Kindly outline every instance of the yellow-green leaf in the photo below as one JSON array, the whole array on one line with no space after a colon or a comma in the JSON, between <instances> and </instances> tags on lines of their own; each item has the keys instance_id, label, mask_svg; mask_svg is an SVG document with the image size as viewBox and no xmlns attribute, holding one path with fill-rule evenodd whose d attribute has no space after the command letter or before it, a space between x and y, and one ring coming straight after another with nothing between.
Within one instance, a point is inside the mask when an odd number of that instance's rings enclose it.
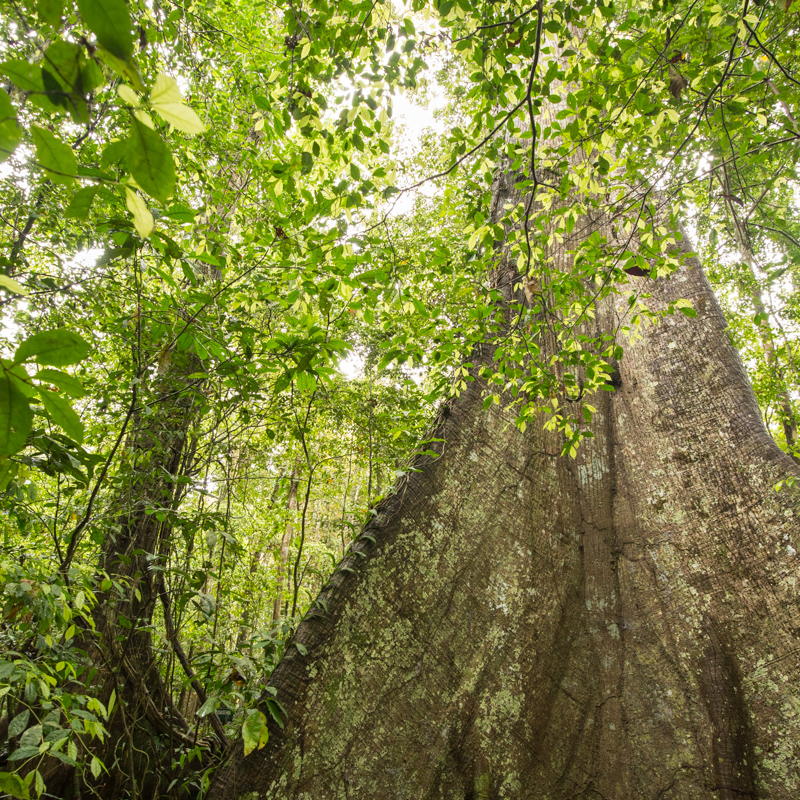
<instances>
[{"instance_id":1,"label":"yellow-green leaf","mask_svg":"<svg viewBox=\"0 0 800 800\"><path fill-rule=\"evenodd\" d=\"M151 233L154 227L154 222L153 217L142 197L137 193L130 189L126 188L126 204L133 217L134 226L140 237L147 238Z\"/></svg>"},{"instance_id":2,"label":"yellow-green leaf","mask_svg":"<svg viewBox=\"0 0 800 800\"><path fill-rule=\"evenodd\" d=\"M263 748L268 740L268 730L265 715L256 709L252 709L247 715L242 727L242 735L244 742L244 755L247 756L254 750Z\"/></svg>"},{"instance_id":3,"label":"yellow-green leaf","mask_svg":"<svg viewBox=\"0 0 800 800\"><path fill-rule=\"evenodd\" d=\"M4 275L0 275L0 286L13 293L24 296L29 294L28 290L16 281Z\"/></svg>"},{"instance_id":4,"label":"yellow-green leaf","mask_svg":"<svg viewBox=\"0 0 800 800\"><path fill-rule=\"evenodd\" d=\"M188 134L198 134L205 132L205 126L197 114L188 106L184 104L157 104L153 103L152 108L167 122L177 129Z\"/></svg>"},{"instance_id":5,"label":"yellow-green leaf","mask_svg":"<svg viewBox=\"0 0 800 800\"><path fill-rule=\"evenodd\" d=\"M190 134L199 134L205 130L205 126L198 116L184 101L177 83L171 78L163 74L158 74L151 92L150 101L151 106L160 116L177 129Z\"/></svg>"},{"instance_id":6,"label":"yellow-green leaf","mask_svg":"<svg viewBox=\"0 0 800 800\"><path fill-rule=\"evenodd\" d=\"M117 90L119 97L125 102L134 107L139 107L139 99L136 91L126 84L120 84Z\"/></svg>"}]
</instances>

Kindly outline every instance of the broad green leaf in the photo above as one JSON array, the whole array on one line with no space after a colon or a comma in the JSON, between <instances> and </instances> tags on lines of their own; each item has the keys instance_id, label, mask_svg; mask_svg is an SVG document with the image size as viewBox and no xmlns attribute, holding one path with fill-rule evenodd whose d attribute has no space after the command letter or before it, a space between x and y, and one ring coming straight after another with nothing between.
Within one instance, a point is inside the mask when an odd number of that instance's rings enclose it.
<instances>
[{"instance_id":1,"label":"broad green leaf","mask_svg":"<svg viewBox=\"0 0 800 800\"><path fill-rule=\"evenodd\" d=\"M219 699L214 697L208 697L201 707L197 712L197 716L202 718L208 715L214 711L219 702Z\"/></svg>"},{"instance_id":2,"label":"broad green leaf","mask_svg":"<svg viewBox=\"0 0 800 800\"><path fill-rule=\"evenodd\" d=\"M89 344L79 335L63 328L33 334L22 342L15 353L14 363L18 364L34 357L39 364L50 366L62 366L79 362L87 356L90 348Z\"/></svg>"},{"instance_id":3,"label":"broad green leaf","mask_svg":"<svg viewBox=\"0 0 800 800\"><path fill-rule=\"evenodd\" d=\"M36 6L39 17L44 21L54 27L60 26L63 9L63 0L37 0Z\"/></svg>"},{"instance_id":4,"label":"broad green leaf","mask_svg":"<svg viewBox=\"0 0 800 800\"><path fill-rule=\"evenodd\" d=\"M17 737L26 729L30 716L30 709L24 709L13 718L9 724L8 733L9 738Z\"/></svg>"},{"instance_id":5,"label":"broad green leaf","mask_svg":"<svg viewBox=\"0 0 800 800\"><path fill-rule=\"evenodd\" d=\"M102 762L95 756L93 756L90 765L90 770L95 779L99 777L103 768Z\"/></svg>"},{"instance_id":6,"label":"broad green leaf","mask_svg":"<svg viewBox=\"0 0 800 800\"><path fill-rule=\"evenodd\" d=\"M33 139L36 149L36 157L38 162L45 170L47 175L54 183L67 184L72 183L78 171L76 159L72 149L59 140L52 132L34 125L31 130Z\"/></svg>"},{"instance_id":7,"label":"broad green leaf","mask_svg":"<svg viewBox=\"0 0 800 800\"><path fill-rule=\"evenodd\" d=\"M152 105L169 104L180 104L185 103L177 83L174 79L160 72L156 77L153 87L150 94L150 101Z\"/></svg>"},{"instance_id":8,"label":"broad green leaf","mask_svg":"<svg viewBox=\"0 0 800 800\"><path fill-rule=\"evenodd\" d=\"M4 275L0 274L0 286L13 293L24 296L29 294L28 290L16 281Z\"/></svg>"},{"instance_id":9,"label":"broad green leaf","mask_svg":"<svg viewBox=\"0 0 800 800\"><path fill-rule=\"evenodd\" d=\"M134 42L131 19L128 7L124 0L78 0L78 8L82 18L88 27L95 35L99 44L115 57L123 61L128 61L133 54Z\"/></svg>"},{"instance_id":10,"label":"broad green leaf","mask_svg":"<svg viewBox=\"0 0 800 800\"><path fill-rule=\"evenodd\" d=\"M154 225L154 220L152 214L141 196L136 192L126 187L126 204L133 217L134 226L140 237L147 238L152 232Z\"/></svg>"},{"instance_id":11,"label":"broad green leaf","mask_svg":"<svg viewBox=\"0 0 800 800\"><path fill-rule=\"evenodd\" d=\"M43 725L37 724L26 729L22 735L19 744L23 747L31 747L38 746L42 738Z\"/></svg>"},{"instance_id":12,"label":"broad green leaf","mask_svg":"<svg viewBox=\"0 0 800 800\"><path fill-rule=\"evenodd\" d=\"M26 441L32 425L32 413L26 397L17 387L8 373L4 370L0 378L0 456L12 455L24 447ZM17 720L16 716L12 723Z\"/></svg>"},{"instance_id":13,"label":"broad green leaf","mask_svg":"<svg viewBox=\"0 0 800 800\"><path fill-rule=\"evenodd\" d=\"M173 79L163 74L158 74L151 92L150 101L151 106L160 116L177 129L189 134L198 134L204 132L205 126L196 113L184 102L177 84Z\"/></svg>"},{"instance_id":14,"label":"broad green leaf","mask_svg":"<svg viewBox=\"0 0 800 800\"><path fill-rule=\"evenodd\" d=\"M95 185L82 188L76 192L65 211L64 215L69 218L74 218L83 220L87 218L89 212L93 201L98 189Z\"/></svg>"},{"instance_id":15,"label":"broad green leaf","mask_svg":"<svg viewBox=\"0 0 800 800\"><path fill-rule=\"evenodd\" d=\"M78 379L66 373L49 368L45 368L38 371L34 377L38 380L56 386L63 391L73 397L80 398L85 396L86 392Z\"/></svg>"},{"instance_id":16,"label":"broad green leaf","mask_svg":"<svg viewBox=\"0 0 800 800\"><path fill-rule=\"evenodd\" d=\"M21 129L17 119L16 112L5 89L0 89L0 163L8 158L13 152L21 140Z\"/></svg>"},{"instance_id":17,"label":"broad green leaf","mask_svg":"<svg viewBox=\"0 0 800 800\"><path fill-rule=\"evenodd\" d=\"M43 79L47 88L47 80L48 74L52 82L59 84L55 89L71 92L82 93L81 58L83 50L80 45L58 39L48 47L43 60Z\"/></svg>"},{"instance_id":18,"label":"broad green leaf","mask_svg":"<svg viewBox=\"0 0 800 800\"><path fill-rule=\"evenodd\" d=\"M24 366L20 364L14 364L10 359L0 359L5 370L6 375L10 377L12 384L28 398L32 397L36 394L36 390L31 381L30 376Z\"/></svg>"},{"instance_id":19,"label":"broad green leaf","mask_svg":"<svg viewBox=\"0 0 800 800\"><path fill-rule=\"evenodd\" d=\"M205 126L197 114L188 106L184 104L152 104L153 109L166 121L175 128L187 134L199 134L205 132Z\"/></svg>"},{"instance_id":20,"label":"broad green leaf","mask_svg":"<svg viewBox=\"0 0 800 800\"><path fill-rule=\"evenodd\" d=\"M42 77L42 71L39 65L30 63L26 60L20 59L13 59L0 64L0 73L6 76L21 90L27 92L44 92L44 87Z\"/></svg>"},{"instance_id":21,"label":"broad green leaf","mask_svg":"<svg viewBox=\"0 0 800 800\"><path fill-rule=\"evenodd\" d=\"M125 84L120 84L117 89L117 93L122 100L133 107L138 107L140 104L137 93L129 86Z\"/></svg>"},{"instance_id":22,"label":"broad green leaf","mask_svg":"<svg viewBox=\"0 0 800 800\"><path fill-rule=\"evenodd\" d=\"M117 140L109 143L102 151L100 164L102 169L106 169L113 164L119 163L125 156L127 144L126 140Z\"/></svg>"},{"instance_id":23,"label":"broad green leaf","mask_svg":"<svg viewBox=\"0 0 800 800\"><path fill-rule=\"evenodd\" d=\"M295 376L296 383L298 390L302 392L313 391L316 387L316 377L311 373L303 371L304 372L297 372Z\"/></svg>"},{"instance_id":24,"label":"broad green leaf","mask_svg":"<svg viewBox=\"0 0 800 800\"><path fill-rule=\"evenodd\" d=\"M253 709L247 714L242 727L242 735L244 743L244 755L247 756L254 750L263 748L268 740L268 730L265 715L257 709Z\"/></svg>"},{"instance_id":25,"label":"broad green leaf","mask_svg":"<svg viewBox=\"0 0 800 800\"><path fill-rule=\"evenodd\" d=\"M174 163L171 154L159 134L152 130L137 119L132 122L130 134L126 144L126 159L129 170L140 187L146 192L158 200L165 201L172 191L176 180Z\"/></svg>"},{"instance_id":26,"label":"broad green leaf","mask_svg":"<svg viewBox=\"0 0 800 800\"><path fill-rule=\"evenodd\" d=\"M82 442L84 433L84 427L77 414L72 408L68 400L58 394L39 386L38 390L44 406L55 423L65 431L69 437L78 442Z\"/></svg>"},{"instance_id":27,"label":"broad green leaf","mask_svg":"<svg viewBox=\"0 0 800 800\"><path fill-rule=\"evenodd\" d=\"M6 793L13 797L22 800L29 800L29 791L28 787L19 775L12 773L4 772L0 772L0 793Z\"/></svg>"}]
</instances>

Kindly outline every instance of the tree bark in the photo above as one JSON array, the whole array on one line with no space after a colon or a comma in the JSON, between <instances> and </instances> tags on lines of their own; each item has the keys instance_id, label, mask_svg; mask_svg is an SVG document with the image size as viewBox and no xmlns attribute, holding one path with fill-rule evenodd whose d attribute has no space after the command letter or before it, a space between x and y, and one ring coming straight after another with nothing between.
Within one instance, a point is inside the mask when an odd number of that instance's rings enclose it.
<instances>
[{"instance_id":1,"label":"tree bark","mask_svg":"<svg viewBox=\"0 0 800 800\"><path fill-rule=\"evenodd\" d=\"M283 730L272 723L269 745L244 758L240 744L212 786L210 796L236 800L401 798L587 800L794 798L800 795L800 689L797 685L800 620L797 602L800 497L796 486L775 492L774 484L800 472L769 436L720 309L700 266L693 258L671 280L640 279L655 309L681 298L692 300L697 317L667 316L625 349L617 392L588 399L596 408L594 439L583 443L575 461L561 456L559 436L532 425L523 435L497 406L481 411L483 383L476 381L443 413L436 436L445 440L439 458L425 458L374 518L334 574L293 638L308 654L291 645L269 681L289 714ZM598 308L597 329L610 331L628 307L622 300ZM490 363L492 347L486 344L472 361Z\"/></svg>"}]
</instances>

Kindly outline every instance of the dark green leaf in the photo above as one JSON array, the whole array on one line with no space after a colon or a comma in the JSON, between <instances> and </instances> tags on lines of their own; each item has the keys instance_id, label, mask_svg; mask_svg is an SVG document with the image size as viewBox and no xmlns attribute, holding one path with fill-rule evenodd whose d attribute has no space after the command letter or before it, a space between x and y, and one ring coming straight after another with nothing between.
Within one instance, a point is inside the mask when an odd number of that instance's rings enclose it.
<instances>
[{"instance_id":1,"label":"dark green leaf","mask_svg":"<svg viewBox=\"0 0 800 800\"><path fill-rule=\"evenodd\" d=\"M38 386L40 396L45 408L55 423L61 427L70 438L78 442L83 441L84 428L78 416L67 399L56 393Z\"/></svg>"},{"instance_id":2,"label":"dark green leaf","mask_svg":"<svg viewBox=\"0 0 800 800\"><path fill-rule=\"evenodd\" d=\"M62 366L75 363L85 358L89 352L90 346L80 335L62 328L33 334L21 343L15 354L14 363L20 363L34 357L39 364L51 366Z\"/></svg>"},{"instance_id":3,"label":"dark green leaf","mask_svg":"<svg viewBox=\"0 0 800 800\"><path fill-rule=\"evenodd\" d=\"M59 27L63 11L63 0L37 0L36 6L39 17L44 21L55 27Z\"/></svg>"},{"instance_id":4,"label":"dark green leaf","mask_svg":"<svg viewBox=\"0 0 800 800\"><path fill-rule=\"evenodd\" d=\"M32 419L32 413L26 397L17 387L8 373L4 370L0 379L0 456L6 456L14 454L24 447L28 435L31 429Z\"/></svg>"},{"instance_id":5,"label":"dark green leaf","mask_svg":"<svg viewBox=\"0 0 800 800\"><path fill-rule=\"evenodd\" d=\"M0 163L8 158L20 142L21 138L21 130L17 118L16 112L12 105L9 97L6 91L0 88Z\"/></svg>"},{"instance_id":6,"label":"dark green leaf","mask_svg":"<svg viewBox=\"0 0 800 800\"><path fill-rule=\"evenodd\" d=\"M74 121L83 123L88 122L88 109L84 95L83 77L85 62L81 45L57 39L46 51L42 67L42 79L47 98L53 105L67 108Z\"/></svg>"},{"instance_id":7,"label":"dark green leaf","mask_svg":"<svg viewBox=\"0 0 800 800\"><path fill-rule=\"evenodd\" d=\"M95 196L98 190L97 186L88 186L77 191L64 213L66 217L79 219L83 220L87 218L90 209Z\"/></svg>"},{"instance_id":8,"label":"dark green leaf","mask_svg":"<svg viewBox=\"0 0 800 800\"><path fill-rule=\"evenodd\" d=\"M129 138L126 143L126 159L129 170L141 188L157 200L164 202L171 193L175 185L176 178L174 164L171 153L159 134L134 118Z\"/></svg>"},{"instance_id":9,"label":"dark green leaf","mask_svg":"<svg viewBox=\"0 0 800 800\"><path fill-rule=\"evenodd\" d=\"M11 738L19 736L25 729L30 717L30 709L24 709L13 718L9 724L8 729L8 737Z\"/></svg>"},{"instance_id":10,"label":"dark green leaf","mask_svg":"<svg viewBox=\"0 0 800 800\"><path fill-rule=\"evenodd\" d=\"M35 64L30 64L27 60L19 59L15 59L4 62L0 65L0 73L6 76L21 90L27 92L44 92L41 67Z\"/></svg>"},{"instance_id":11,"label":"dark green leaf","mask_svg":"<svg viewBox=\"0 0 800 800\"><path fill-rule=\"evenodd\" d=\"M122 0L78 0L78 9L84 21L88 27L95 35L99 44L115 57L123 61L129 60L133 54L134 42L131 19L127 4Z\"/></svg>"},{"instance_id":12,"label":"dark green leaf","mask_svg":"<svg viewBox=\"0 0 800 800\"><path fill-rule=\"evenodd\" d=\"M16 750L8 757L8 761L19 761L28 759L38 755L39 754L38 747L21 747Z\"/></svg>"},{"instance_id":13,"label":"dark green leaf","mask_svg":"<svg viewBox=\"0 0 800 800\"><path fill-rule=\"evenodd\" d=\"M118 163L124 158L127 146L126 140L118 140L108 144L102 151L100 165L102 169L106 169L110 166Z\"/></svg>"}]
</instances>

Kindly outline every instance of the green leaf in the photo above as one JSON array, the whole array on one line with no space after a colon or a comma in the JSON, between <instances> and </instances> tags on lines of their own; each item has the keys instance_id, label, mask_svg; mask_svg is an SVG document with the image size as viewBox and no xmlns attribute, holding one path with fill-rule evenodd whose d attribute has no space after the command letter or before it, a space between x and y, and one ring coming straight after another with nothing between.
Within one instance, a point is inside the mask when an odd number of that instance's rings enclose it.
<instances>
[{"instance_id":1,"label":"green leaf","mask_svg":"<svg viewBox=\"0 0 800 800\"><path fill-rule=\"evenodd\" d=\"M85 91L83 80L86 63L83 56L83 48L77 44L58 39L50 45L45 53L42 65L42 82L48 98L54 105L67 108L74 121L81 123L88 123L88 109L84 95Z\"/></svg>"},{"instance_id":2,"label":"green leaf","mask_svg":"<svg viewBox=\"0 0 800 800\"><path fill-rule=\"evenodd\" d=\"M0 286L13 293L24 296L29 294L28 290L24 288L21 284L5 275L0 274Z\"/></svg>"},{"instance_id":3,"label":"green leaf","mask_svg":"<svg viewBox=\"0 0 800 800\"><path fill-rule=\"evenodd\" d=\"M17 119L16 112L5 89L0 89L0 162L6 160L13 152L21 140L21 129Z\"/></svg>"},{"instance_id":4,"label":"green leaf","mask_svg":"<svg viewBox=\"0 0 800 800\"><path fill-rule=\"evenodd\" d=\"M242 727L242 735L244 742L244 755L247 756L254 750L263 748L268 740L268 730L265 715L257 709L253 709L247 714Z\"/></svg>"},{"instance_id":5,"label":"green leaf","mask_svg":"<svg viewBox=\"0 0 800 800\"><path fill-rule=\"evenodd\" d=\"M26 729L20 739L20 747L37 747L42 739L43 726L40 724L36 724Z\"/></svg>"},{"instance_id":6,"label":"green leaf","mask_svg":"<svg viewBox=\"0 0 800 800\"><path fill-rule=\"evenodd\" d=\"M35 64L30 64L27 60L19 59L13 59L0 64L0 72L6 76L20 89L25 92L44 92L41 67Z\"/></svg>"},{"instance_id":7,"label":"green leaf","mask_svg":"<svg viewBox=\"0 0 800 800\"><path fill-rule=\"evenodd\" d=\"M6 793L14 798L18 798L22 800L29 800L29 792L28 787L19 775L12 773L0 772L0 793Z\"/></svg>"},{"instance_id":8,"label":"green leaf","mask_svg":"<svg viewBox=\"0 0 800 800\"><path fill-rule=\"evenodd\" d=\"M119 74L122 77L138 92L143 92L146 90L134 58L128 60L120 59L104 48L99 48L98 53L106 64Z\"/></svg>"},{"instance_id":9,"label":"green leaf","mask_svg":"<svg viewBox=\"0 0 800 800\"><path fill-rule=\"evenodd\" d=\"M36 6L38 15L44 21L54 27L59 27L63 11L63 0L37 0Z\"/></svg>"},{"instance_id":10,"label":"green leaf","mask_svg":"<svg viewBox=\"0 0 800 800\"><path fill-rule=\"evenodd\" d=\"M9 724L8 731L8 737L13 738L19 736L25 729L30 717L30 709L25 709L14 717Z\"/></svg>"},{"instance_id":11,"label":"green leaf","mask_svg":"<svg viewBox=\"0 0 800 800\"><path fill-rule=\"evenodd\" d=\"M24 340L20 345L15 354L14 363L18 364L34 357L39 364L50 366L62 366L79 362L87 356L90 348L89 344L79 335L64 328L36 333Z\"/></svg>"},{"instance_id":12,"label":"green leaf","mask_svg":"<svg viewBox=\"0 0 800 800\"><path fill-rule=\"evenodd\" d=\"M302 392L313 391L316 387L317 382L315 376L308 372L297 372L295 376L297 388Z\"/></svg>"},{"instance_id":13,"label":"green leaf","mask_svg":"<svg viewBox=\"0 0 800 800\"><path fill-rule=\"evenodd\" d=\"M105 147L101 155L100 165L102 169L106 169L111 165L119 163L125 156L127 144L126 140L118 140L110 143Z\"/></svg>"},{"instance_id":14,"label":"green leaf","mask_svg":"<svg viewBox=\"0 0 800 800\"><path fill-rule=\"evenodd\" d=\"M36 156L39 163L45 170L47 175L54 183L71 184L77 174L77 163L72 149L59 140L52 132L34 125L31 130L33 139L36 149Z\"/></svg>"},{"instance_id":15,"label":"green leaf","mask_svg":"<svg viewBox=\"0 0 800 800\"><path fill-rule=\"evenodd\" d=\"M152 232L154 225L154 220L152 214L141 196L136 192L126 187L126 204L133 217L134 226L140 237L147 238Z\"/></svg>"},{"instance_id":16,"label":"green leaf","mask_svg":"<svg viewBox=\"0 0 800 800\"><path fill-rule=\"evenodd\" d=\"M63 391L73 397L80 398L85 396L86 392L78 379L66 373L49 368L45 368L38 371L34 377L38 380L56 386Z\"/></svg>"},{"instance_id":17,"label":"green leaf","mask_svg":"<svg viewBox=\"0 0 800 800\"><path fill-rule=\"evenodd\" d=\"M173 79L163 74L158 74L155 81L150 97L150 105L160 116L177 129L189 134L198 134L205 131L205 126L196 113L188 106L184 102L177 84Z\"/></svg>"},{"instance_id":18,"label":"green leaf","mask_svg":"<svg viewBox=\"0 0 800 800\"><path fill-rule=\"evenodd\" d=\"M201 707L197 712L197 716L202 718L210 714L214 711L217 706L219 702L219 698L214 697L208 697Z\"/></svg>"},{"instance_id":19,"label":"green leaf","mask_svg":"<svg viewBox=\"0 0 800 800\"><path fill-rule=\"evenodd\" d=\"M7 456L12 455L23 448L32 425L32 413L26 397L14 383L8 372L4 370L0 380L0 456Z\"/></svg>"},{"instance_id":20,"label":"green leaf","mask_svg":"<svg viewBox=\"0 0 800 800\"><path fill-rule=\"evenodd\" d=\"M95 756L93 756L90 765L90 770L95 779L99 777L103 768L102 762Z\"/></svg>"},{"instance_id":21,"label":"green leaf","mask_svg":"<svg viewBox=\"0 0 800 800\"><path fill-rule=\"evenodd\" d=\"M99 188L95 186L83 187L75 193L64 213L65 217L83 220L87 219L93 200Z\"/></svg>"},{"instance_id":22,"label":"green leaf","mask_svg":"<svg viewBox=\"0 0 800 800\"><path fill-rule=\"evenodd\" d=\"M84 427L77 414L72 408L68 400L60 395L40 386L38 390L44 406L54 422L65 431L68 436L75 441L82 442L84 433Z\"/></svg>"},{"instance_id":23,"label":"green leaf","mask_svg":"<svg viewBox=\"0 0 800 800\"><path fill-rule=\"evenodd\" d=\"M123 61L128 61L133 54L134 42L131 19L127 4L122 0L78 0L78 7L80 14L87 26L95 35L99 44L115 57Z\"/></svg>"},{"instance_id":24,"label":"green leaf","mask_svg":"<svg viewBox=\"0 0 800 800\"><path fill-rule=\"evenodd\" d=\"M21 747L16 750L8 757L8 761L13 761L26 760L35 756L39 755L38 747Z\"/></svg>"},{"instance_id":25,"label":"green leaf","mask_svg":"<svg viewBox=\"0 0 800 800\"><path fill-rule=\"evenodd\" d=\"M39 799L45 791L46 787L44 781L41 774L38 769L35 772L35 790Z\"/></svg>"},{"instance_id":26,"label":"green leaf","mask_svg":"<svg viewBox=\"0 0 800 800\"><path fill-rule=\"evenodd\" d=\"M137 119L134 119L129 137L126 143L126 159L129 170L140 187L157 200L164 202L173 190L176 181L175 168L171 153L158 133L152 130Z\"/></svg>"}]
</instances>

